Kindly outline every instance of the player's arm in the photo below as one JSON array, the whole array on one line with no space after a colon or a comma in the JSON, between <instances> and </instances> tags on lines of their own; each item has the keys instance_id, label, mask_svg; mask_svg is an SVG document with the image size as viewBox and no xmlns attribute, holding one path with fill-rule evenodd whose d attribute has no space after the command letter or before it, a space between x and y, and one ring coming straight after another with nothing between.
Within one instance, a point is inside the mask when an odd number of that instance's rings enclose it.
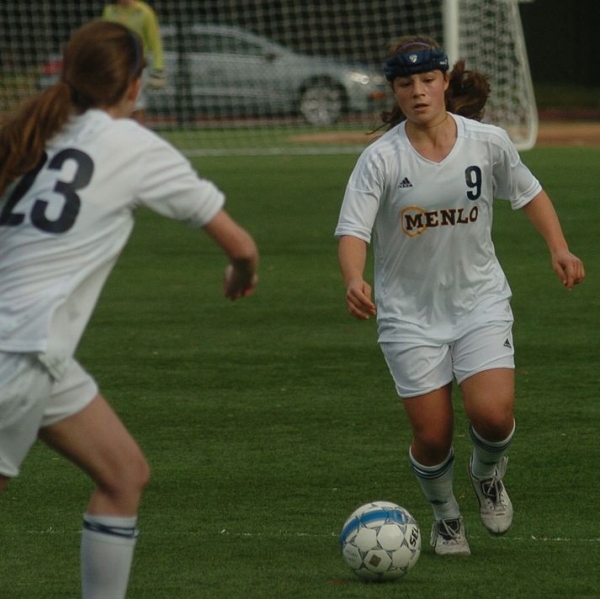
<instances>
[{"instance_id":1,"label":"player's arm","mask_svg":"<svg viewBox=\"0 0 600 599\"><path fill-rule=\"evenodd\" d=\"M565 287L570 290L575 285L580 283L585 277L584 265L580 259L570 252L557 215L551 201L546 192L542 190L523 209L529 219L545 240L551 255L553 269L557 274Z\"/></svg>"},{"instance_id":2,"label":"player's arm","mask_svg":"<svg viewBox=\"0 0 600 599\"><path fill-rule=\"evenodd\" d=\"M340 238L338 249L338 259L346 291L346 301L350 314L358 319L364 320L377 313L372 298L372 290L370 285L363 279L363 275L366 262L367 250L367 243L359 238L347 235Z\"/></svg>"},{"instance_id":3,"label":"player's arm","mask_svg":"<svg viewBox=\"0 0 600 599\"><path fill-rule=\"evenodd\" d=\"M224 279L224 296L233 300L246 296L252 293L258 282L257 271L259 260L258 248L250 234L237 224L224 210L220 210L210 222L204 226L204 230L226 254L231 262L226 269Z\"/></svg>"}]
</instances>

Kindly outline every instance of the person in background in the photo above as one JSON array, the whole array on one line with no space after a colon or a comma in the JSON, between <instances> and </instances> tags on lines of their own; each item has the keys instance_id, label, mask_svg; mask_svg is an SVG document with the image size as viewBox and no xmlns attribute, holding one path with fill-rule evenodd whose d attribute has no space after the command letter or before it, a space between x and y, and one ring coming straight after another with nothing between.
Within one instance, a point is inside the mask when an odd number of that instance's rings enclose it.
<instances>
[{"instance_id":1,"label":"person in background","mask_svg":"<svg viewBox=\"0 0 600 599\"><path fill-rule=\"evenodd\" d=\"M142 124L145 120L145 112L147 100L144 87L150 90L162 89L165 85L164 59L162 38L160 32L158 19L154 10L145 2L138 0L118 0L106 5L103 11L102 19L123 24L138 34L142 40L144 52L147 62L152 62L148 66L148 72L144 74L142 90L138 96L138 100L132 116Z\"/></svg>"},{"instance_id":2,"label":"person in background","mask_svg":"<svg viewBox=\"0 0 600 599\"><path fill-rule=\"evenodd\" d=\"M491 235L494 198L509 200L512 208L523 212L546 241L553 269L568 291L584 279L584 264L570 251L550 199L530 170L524 165L504 129L480 123L490 88L483 74L468 70L460 60L450 73L447 54L428 36L407 36L393 44L383 67L395 98L394 108L382 115L387 131L362 153L348 181L335 233L339 241L338 253L349 313L357 319L377 318L379 342L414 434L409 453L411 467L435 515L430 542L439 555L467 555L471 552L461 511L453 490L454 468L452 382L459 384L473 448L468 470L479 504L482 523L492 534L504 534L513 522L513 507L503 481L509 448L515 431L514 408L515 396L511 290L495 253ZM370 285L364 278L367 247L373 238L375 303Z\"/></svg>"},{"instance_id":3,"label":"person in background","mask_svg":"<svg viewBox=\"0 0 600 599\"><path fill-rule=\"evenodd\" d=\"M75 30L65 48L62 79L22 106L0 129L0 492L18 473L29 450L38 438L90 475L95 486L84 515L81 542L83 599L124 599L137 537L137 515L143 491L149 480L149 464L138 445L74 355L104 285L134 227L134 211L141 206L204 231L229 259L223 278L223 295L233 301L251 294L257 283L258 250L252 237L224 211L224 194L210 181L200 178L182 154L160 137L130 118L140 90L144 59L140 37L122 24L97 20Z\"/></svg>"}]
</instances>

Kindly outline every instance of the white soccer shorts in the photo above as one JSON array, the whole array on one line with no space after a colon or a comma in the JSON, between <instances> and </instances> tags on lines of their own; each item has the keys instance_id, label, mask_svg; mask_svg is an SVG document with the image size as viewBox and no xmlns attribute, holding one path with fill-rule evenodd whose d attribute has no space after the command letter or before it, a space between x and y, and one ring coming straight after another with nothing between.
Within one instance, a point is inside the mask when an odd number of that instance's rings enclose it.
<instances>
[{"instance_id":1,"label":"white soccer shorts","mask_svg":"<svg viewBox=\"0 0 600 599\"><path fill-rule=\"evenodd\" d=\"M381 342L381 348L395 384L398 395L403 399L422 395L445 386L454 379L460 384L469 377L483 371L496 368L515 368L514 349L512 334L512 322L499 321L485 324L471 331L455 341L447 344L435 344L427 341L421 344L398 342Z\"/></svg>"},{"instance_id":2,"label":"white soccer shorts","mask_svg":"<svg viewBox=\"0 0 600 599\"><path fill-rule=\"evenodd\" d=\"M78 412L88 405L98 393L97 383L78 363L74 358L70 360L64 376L56 382L34 354L25 354L0 352L0 474L12 478L19 474L20 467L28 452L37 439L39 429L60 421Z\"/></svg>"}]
</instances>

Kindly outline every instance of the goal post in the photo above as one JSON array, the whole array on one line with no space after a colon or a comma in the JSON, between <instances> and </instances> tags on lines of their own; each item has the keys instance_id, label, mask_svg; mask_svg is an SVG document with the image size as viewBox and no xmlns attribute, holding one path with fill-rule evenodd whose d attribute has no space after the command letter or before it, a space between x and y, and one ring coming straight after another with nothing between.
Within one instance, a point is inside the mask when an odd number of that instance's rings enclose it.
<instances>
[{"instance_id":1,"label":"goal post","mask_svg":"<svg viewBox=\"0 0 600 599\"><path fill-rule=\"evenodd\" d=\"M165 46L167 87L148 93L147 123L189 155L218 154L336 153L360 151L373 138L368 134L379 126L381 111L391 108L393 101L381 70L388 44L402 35L419 33L433 36L445 47L452 61L462 57L470 67L488 74L492 88L485 119L505 128L520 149L533 147L537 133L537 114L517 0L348 0L339 3L328 0L146 0L159 16ZM0 5L0 119L33 92L57 79L61 49L72 30L101 15L106 2L66 0L3 0Z\"/></svg>"},{"instance_id":2,"label":"goal post","mask_svg":"<svg viewBox=\"0 0 600 599\"><path fill-rule=\"evenodd\" d=\"M530 2L534 0L443 0L444 45L452 65L458 59L465 60L467 68L481 71L490 78L491 92L487 105L484 121L496 124L505 128L519 149L530 149L535 145L538 131L538 115L524 35L518 6L520 2Z\"/></svg>"}]
</instances>

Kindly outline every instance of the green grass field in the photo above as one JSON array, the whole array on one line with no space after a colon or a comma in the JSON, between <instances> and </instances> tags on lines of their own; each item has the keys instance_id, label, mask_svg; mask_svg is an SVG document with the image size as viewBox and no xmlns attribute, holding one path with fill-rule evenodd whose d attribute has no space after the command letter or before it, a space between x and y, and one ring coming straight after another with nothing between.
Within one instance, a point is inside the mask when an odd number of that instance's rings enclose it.
<instances>
[{"instance_id":1,"label":"green grass field","mask_svg":"<svg viewBox=\"0 0 600 599\"><path fill-rule=\"evenodd\" d=\"M568 294L552 272L544 243L523 215L497 203L494 240L513 289L517 354L517 431L506 480L516 511L513 529L503 538L492 538L481 525L465 468L470 450L460 399L456 396L456 489L467 523L473 555L469 558L438 558L427 545L432 516L410 471L407 456L410 433L376 342L375 322L354 322L346 312L333 234L343 190L356 156L283 156L197 159L197 169L228 193L228 210L255 235L262 251L261 280L255 296L233 304L221 298L222 256L201 233L141 211L133 237L107 286L78 354L142 445L153 467L153 478L144 500L129 599L461 599L598 597L598 557L600 549L597 490L600 334L599 176L600 149L536 149L522 154L552 196L573 250L586 261L588 280ZM39 446L31 452L22 473L0 500L0 599L76 599L79 595L78 553L81 516L91 489L89 481L62 458ZM421 524L424 548L417 566L405 579L393 584L364 584L345 567L336 538L345 519L359 504L380 499L395 501L409 509Z\"/></svg>"}]
</instances>

